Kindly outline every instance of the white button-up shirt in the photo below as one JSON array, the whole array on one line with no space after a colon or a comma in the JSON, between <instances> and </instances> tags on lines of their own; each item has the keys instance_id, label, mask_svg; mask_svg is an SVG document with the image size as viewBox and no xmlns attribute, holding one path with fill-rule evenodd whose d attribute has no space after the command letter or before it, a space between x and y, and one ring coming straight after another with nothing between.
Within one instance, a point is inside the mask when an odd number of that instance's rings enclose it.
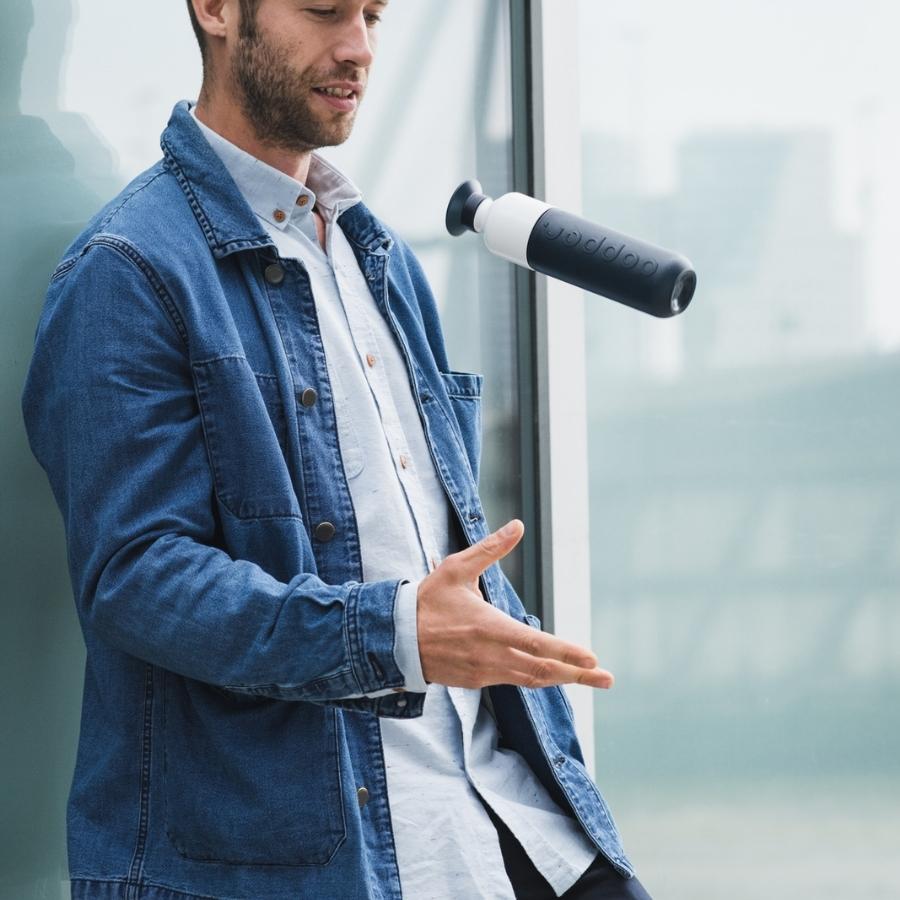
<instances>
[{"instance_id":1,"label":"white button-up shirt","mask_svg":"<svg viewBox=\"0 0 900 900\"><path fill-rule=\"evenodd\" d=\"M403 895L406 900L515 900L495 830L478 797L478 793L509 828L559 896L583 874L598 852L577 821L561 811L518 752L498 747L498 731L486 690L456 688L423 681L415 627L417 583L446 555L462 548L451 544L453 510L432 461L400 345L377 307L350 246L336 220L342 210L362 199L354 184L314 152L306 186L245 152L196 121L283 257L300 260L309 277L333 392L341 455L356 516L365 581L406 578L395 607L395 656L408 690L427 692L422 717L407 719L380 718L391 817ZM317 207L326 224L325 250L319 245L312 208Z\"/></svg>"}]
</instances>

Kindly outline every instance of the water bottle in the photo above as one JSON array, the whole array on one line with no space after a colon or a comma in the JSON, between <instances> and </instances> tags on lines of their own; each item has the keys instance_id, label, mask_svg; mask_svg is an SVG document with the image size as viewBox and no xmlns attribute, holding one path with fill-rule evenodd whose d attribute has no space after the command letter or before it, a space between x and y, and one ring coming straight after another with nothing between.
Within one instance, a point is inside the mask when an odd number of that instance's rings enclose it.
<instances>
[{"instance_id":1,"label":"water bottle","mask_svg":"<svg viewBox=\"0 0 900 900\"><path fill-rule=\"evenodd\" d=\"M460 185L451 198L444 218L450 235L458 236L469 230L482 234L486 246L492 253L510 261L657 317L671 317L684 311L692 299L696 285L696 274L689 260L674 252L622 234L523 194L512 191L495 199L483 195L479 181L469 180Z\"/></svg>"}]
</instances>

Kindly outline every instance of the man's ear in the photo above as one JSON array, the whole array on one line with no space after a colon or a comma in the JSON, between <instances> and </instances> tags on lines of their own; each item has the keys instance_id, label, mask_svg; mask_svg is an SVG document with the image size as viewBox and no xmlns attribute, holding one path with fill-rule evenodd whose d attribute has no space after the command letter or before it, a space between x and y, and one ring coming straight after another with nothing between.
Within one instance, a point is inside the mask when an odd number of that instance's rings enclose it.
<instances>
[{"instance_id":1,"label":"man's ear","mask_svg":"<svg viewBox=\"0 0 900 900\"><path fill-rule=\"evenodd\" d=\"M191 0L198 23L207 35L214 38L223 38L227 35L232 17L236 15L233 0Z\"/></svg>"}]
</instances>

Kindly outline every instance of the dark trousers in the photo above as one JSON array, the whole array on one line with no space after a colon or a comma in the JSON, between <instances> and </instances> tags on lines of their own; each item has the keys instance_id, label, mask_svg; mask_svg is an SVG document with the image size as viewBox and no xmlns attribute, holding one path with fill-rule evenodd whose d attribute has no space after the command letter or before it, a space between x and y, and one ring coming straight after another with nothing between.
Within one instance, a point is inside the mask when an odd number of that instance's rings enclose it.
<instances>
[{"instance_id":1,"label":"dark trousers","mask_svg":"<svg viewBox=\"0 0 900 900\"><path fill-rule=\"evenodd\" d=\"M550 885L535 867L515 836L487 805L483 804L498 832L505 868L514 890L517 900L556 900L556 895ZM573 886L562 895L563 900L653 900L636 877L628 879L619 874L600 852L590 866Z\"/></svg>"}]
</instances>

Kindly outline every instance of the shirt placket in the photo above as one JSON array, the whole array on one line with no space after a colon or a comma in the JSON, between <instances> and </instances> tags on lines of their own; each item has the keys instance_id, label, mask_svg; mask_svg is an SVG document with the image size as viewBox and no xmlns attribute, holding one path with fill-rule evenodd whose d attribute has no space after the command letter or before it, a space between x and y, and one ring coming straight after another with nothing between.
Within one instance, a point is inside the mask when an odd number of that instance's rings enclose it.
<instances>
[{"instance_id":1,"label":"shirt placket","mask_svg":"<svg viewBox=\"0 0 900 900\"><path fill-rule=\"evenodd\" d=\"M360 291L352 272L343 262L339 261L335 273L339 296L344 307L352 339L367 381L376 403L389 447L394 468L409 505L429 571L433 570L440 561L438 546L430 519L424 512L427 507L426 500L397 410L376 336L372 329L362 302Z\"/></svg>"}]
</instances>

